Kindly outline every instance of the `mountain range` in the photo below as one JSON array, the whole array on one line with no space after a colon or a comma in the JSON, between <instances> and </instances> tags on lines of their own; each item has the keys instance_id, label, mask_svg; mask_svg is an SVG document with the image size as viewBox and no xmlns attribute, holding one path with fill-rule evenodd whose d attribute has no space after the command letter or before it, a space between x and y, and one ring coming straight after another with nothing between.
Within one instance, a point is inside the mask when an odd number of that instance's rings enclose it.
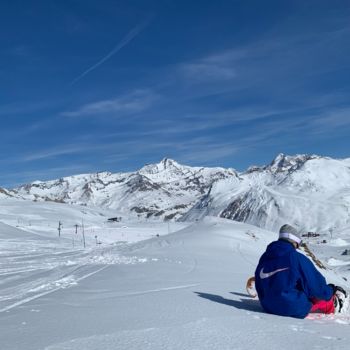
<instances>
[{"instance_id":1,"label":"mountain range","mask_svg":"<svg viewBox=\"0 0 350 350\"><path fill-rule=\"evenodd\" d=\"M49 201L112 209L117 215L128 219L175 220L198 220L210 215L248 223L264 228L275 230L282 224L287 222L296 226L305 231L317 231L325 233L350 227L350 159L335 159L313 155L299 155L291 156L280 154L269 164L261 167L253 166L243 173L232 169L185 166L166 158L157 164L147 165L135 172L117 173L103 172L71 176L49 181L37 181L12 189L0 189L0 198L13 198L38 201Z\"/></svg>"}]
</instances>

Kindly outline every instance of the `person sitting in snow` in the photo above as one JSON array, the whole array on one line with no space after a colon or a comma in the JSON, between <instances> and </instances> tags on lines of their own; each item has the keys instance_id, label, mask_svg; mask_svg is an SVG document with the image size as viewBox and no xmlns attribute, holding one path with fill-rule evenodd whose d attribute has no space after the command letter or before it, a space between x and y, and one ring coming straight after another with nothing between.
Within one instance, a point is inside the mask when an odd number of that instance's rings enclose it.
<instances>
[{"instance_id":1,"label":"person sitting in snow","mask_svg":"<svg viewBox=\"0 0 350 350\"><path fill-rule=\"evenodd\" d=\"M279 233L279 239L269 244L265 252L261 257L255 272L255 285L259 300L263 308L266 312L283 316L289 316L299 318L304 318L311 312L319 312L327 314L338 312L341 310L346 294L343 288L331 284L327 284L325 279L308 258L296 250L301 244L301 238L297 230L293 227L287 224L281 227Z\"/></svg>"}]
</instances>

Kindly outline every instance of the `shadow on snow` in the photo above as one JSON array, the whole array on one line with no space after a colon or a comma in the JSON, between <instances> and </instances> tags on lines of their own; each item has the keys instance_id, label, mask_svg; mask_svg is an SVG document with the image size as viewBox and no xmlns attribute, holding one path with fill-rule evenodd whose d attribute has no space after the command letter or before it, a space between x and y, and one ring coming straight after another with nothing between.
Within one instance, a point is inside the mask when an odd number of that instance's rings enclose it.
<instances>
[{"instance_id":1,"label":"shadow on snow","mask_svg":"<svg viewBox=\"0 0 350 350\"><path fill-rule=\"evenodd\" d=\"M247 298L251 298L249 294L245 293L233 292L229 292L232 294L238 296Z\"/></svg>"},{"instance_id":2,"label":"shadow on snow","mask_svg":"<svg viewBox=\"0 0 350 350\"><path fill-rule=\"evenodd\" d=\"M261 313L265 313L260 305L259 301L257 300L249 299L245 299L241 298L240 300L225 299L224 297L218 295L206 293L198 292L193 292L195 293L200 297L211 301L230 306L235 307L235 308L244 310L257 312ZM233 294L246 297L247 295L239 293L232 292L232 294Z\"/></svg>"}]
</instances>

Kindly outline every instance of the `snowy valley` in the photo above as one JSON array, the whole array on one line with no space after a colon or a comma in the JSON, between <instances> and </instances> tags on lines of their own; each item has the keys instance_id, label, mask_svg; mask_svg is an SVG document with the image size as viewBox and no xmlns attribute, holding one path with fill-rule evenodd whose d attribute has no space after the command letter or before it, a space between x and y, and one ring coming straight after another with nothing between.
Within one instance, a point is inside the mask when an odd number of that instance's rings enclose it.
<instances>
[{"instance_id":1,"label":"snowy valley","mask_svg":"<svg viewBox=\"0 0 350 350\"><path fill-rule=\"evenodd\" d=\"M0 347L7 350L128 349L285 349L292 343L295 349L348 348L350 339L348 332L350 314L335 316L311 315L304 320L280 317L264 313L257 300L249 297L245 290L246 279L253 275L258 260L268 243L275 239L277 227L286 222L296 225L302 233L315 232L317 237L305 237L308 246L326 268L321 271L329 281L350 290L350 159L338 160L312 155L285 156L281 154L267 166L253 167L241 173L233 169L188 167L166 158L158 164L145 166L137 172L116 174L106 173L79 175L46 182L38 181L13 189L0 189ZM121 218L113 222L109 218Z\"/></svg>"}]
</instances>

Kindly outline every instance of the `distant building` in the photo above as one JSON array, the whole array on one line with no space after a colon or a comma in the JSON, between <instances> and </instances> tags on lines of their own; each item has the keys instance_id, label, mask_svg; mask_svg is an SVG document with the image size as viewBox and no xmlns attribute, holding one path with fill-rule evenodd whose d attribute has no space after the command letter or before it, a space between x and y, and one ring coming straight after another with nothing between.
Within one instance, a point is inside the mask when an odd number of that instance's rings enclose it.
<instances>
[{"instance_id":1,"label":"distant building","mask_svg":"<svg viewBox=\"0 0 350 350\"><path fill-rule=\"evenodd\" d=\"M314 237L318 237L321 235L315 232L309 232L305 234L302 234L302 237L306 237L309 238Z\"/></svg>"},{"instance_id":2,"label":"distant building","mask_svg":"<svg viewBox=\"0 0 350 350\"><path fill-rule=\"evenodd\" d=\"M109 217L108 222L120 222L122 219L122 217L112 217L114 218L110 218Z\"/></svg>"}]
</instances>

